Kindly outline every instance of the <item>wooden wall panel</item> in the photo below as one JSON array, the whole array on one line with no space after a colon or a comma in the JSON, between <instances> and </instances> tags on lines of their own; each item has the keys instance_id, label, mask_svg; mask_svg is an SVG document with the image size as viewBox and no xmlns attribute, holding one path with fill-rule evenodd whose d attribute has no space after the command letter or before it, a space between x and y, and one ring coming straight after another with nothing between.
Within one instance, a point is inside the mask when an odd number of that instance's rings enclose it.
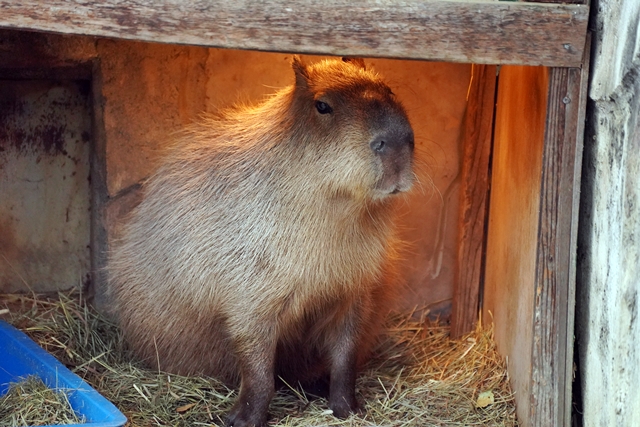
<instances>
[{"instance_id":1,"label":"wooden wall panel","mask_svg":"<svg viewBox=\"0 0 640 427\"><path fill-rule=\"evenodd\" d=\"M451 337L459 337L472 330L478 318L480 287L483 273L487 215L488 209L489 175L489 165L492 142L496 79L496 66L482 65L472 65L472 78L468 94L464 121L462 125L462 142L463 158L461 162L460 209L457 254L457 269L452 306L451 325Z\"/></svg>"},{"instance_id":2,"label":"wooden wall panel","mask_svg":"<svg viewBox=\"0 0 640 427\"><path fill-rule=\"evenodd\" d=\"M503 67L500 75L496 119L491 202L488 236L484 309L486 315L492 314L499 350L509 359L508 369L516 393L517 409L520 426L570 426L575 294L575 277L577 222L585 98L588 70L575 68Z\"/></svg>"},{"instance_id":3,"label":"wooden wall panel","mask_svg":"<svg viewBox=\"0 0 640 427\"><path fill-rule=\"evenodd\" d=\"M547 99L548 71L545 67L504 66L499 73L490 208L487 242L486 268L483 309L484 322L494 322L496 341L500 352L508 358L508 369L518 404L518 416L522 427L530 427L528 396L531 391L531 378L536 262L537 240L538 236L540 188Z\"/></svg>"}]
</instances>

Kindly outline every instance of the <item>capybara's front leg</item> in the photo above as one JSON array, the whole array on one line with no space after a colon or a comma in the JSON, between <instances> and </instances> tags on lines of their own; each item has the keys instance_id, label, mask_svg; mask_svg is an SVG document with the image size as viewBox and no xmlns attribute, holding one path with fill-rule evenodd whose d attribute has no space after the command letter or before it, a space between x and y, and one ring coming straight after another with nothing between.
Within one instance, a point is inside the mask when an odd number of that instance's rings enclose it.
<instances>
[{"instance_id":1,"label":"capybara's front leg","mask_svg":"<svg viewBox=\"0 0 640 427\"><path fill-rule=\"evenodd\" d=\"M241 383L239 396L228 416L226 422L227 426L240 427L266 427L269 405L274 393L274 370L275 346L263 339L262 344L259 340L253 340L252 344L243 344L245 348L238 353L241 377Z\"/></svg>"},{"instance_id":2,"label":"capybara's front leg","mask_svg":"<svg viewBox=\"0 0 640 427\"><path fill-rule=\"evenodd\" d=\"M330 390L329 405L336 417L341 418L347 418L351 413L358 411L358 404L355 395L355 385L357 373L358 329L359 316L360 312L359 307L354 306L348 312L335 338L331 351Z\"/></svg>"},{"instance_id":3,"label":"capybara's front leg","mask_svg":"<svg viewBox=\"0 0 640 427\"><path fill-rule=\"evenodd\" d=\"M334 361L331 371L329 406L332 410L334 415L339 418L347 418L351 413L355 413L358 409L358 405L355 397L356 365L355 351L350 349L344 354L339 356L339 359Z\"/></svg>"}]
</instances>

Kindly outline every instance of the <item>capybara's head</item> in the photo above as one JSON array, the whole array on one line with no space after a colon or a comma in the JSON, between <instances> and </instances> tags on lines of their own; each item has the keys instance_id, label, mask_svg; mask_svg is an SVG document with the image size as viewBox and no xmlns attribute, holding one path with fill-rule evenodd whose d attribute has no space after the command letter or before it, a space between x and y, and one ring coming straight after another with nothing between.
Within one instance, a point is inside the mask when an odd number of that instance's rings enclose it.
<instances>
[{"instance_id":1,"label":"capybara's head","mask_svg":"<svg viewBox=\"0 0 640 427\"><path fill-rule=\"evenodd\" d=\"M323 151L330 155L323 158L323 178L336 194L347 193L377 200L410 189L414 178L413 169L414 134L404 109L391 90L376 73L366 68L362 59L327 60L306 66L298 57L294 56L292 64L296 78L293 103L296 125L296 139L307 145L315 145L315 150Z\"/></svg>"}]
</instances>

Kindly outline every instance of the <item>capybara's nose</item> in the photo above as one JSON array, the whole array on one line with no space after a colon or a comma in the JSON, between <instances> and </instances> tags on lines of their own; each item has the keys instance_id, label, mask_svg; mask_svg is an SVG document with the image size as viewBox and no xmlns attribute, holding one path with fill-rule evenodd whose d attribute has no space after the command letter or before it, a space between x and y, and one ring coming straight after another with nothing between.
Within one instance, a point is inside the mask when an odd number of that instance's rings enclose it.
<instances>
[{"instance_id":1,"label":"capybara's nose","mask_svg":"<svg viewBox=\"0 0 640 427\"><path fill-rule=\"evenodd\" d=\"M401 127L385 131L373 139L370 143L370 147L375 154L384 155L405 151L413 152L414 146L414 137L412 129L408 126L401 126Z\"/></svg>"}]
</instances>

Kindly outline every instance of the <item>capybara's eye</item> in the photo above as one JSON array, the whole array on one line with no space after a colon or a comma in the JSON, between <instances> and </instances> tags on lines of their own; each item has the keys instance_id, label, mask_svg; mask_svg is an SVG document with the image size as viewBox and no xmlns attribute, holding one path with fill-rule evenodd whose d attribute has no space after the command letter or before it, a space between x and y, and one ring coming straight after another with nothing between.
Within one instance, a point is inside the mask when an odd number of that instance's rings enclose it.
<instances>
[{"instance_id":1,"label":"capybara's eye","mask_svg":"<svg viewBox=\"0 0 640 427\"><path fill-rule=\"evenodd\" d=\"M320 114L325 114L332 113L332 109L327 103L320 101L316 101L315 105L317 110Z\"/></svg>"},{"instance_id":2,"label":"capybara's eye","mask_svg":"<svg viewBox=\"0 0 640 427\"><path fill-rule=\"evenodd\" d=\"M378 140L374 140L370 145L373 151L380 153L384 150L386 143L385 141L381 139L376 139Z\"/></svg>"}]
</instances>

